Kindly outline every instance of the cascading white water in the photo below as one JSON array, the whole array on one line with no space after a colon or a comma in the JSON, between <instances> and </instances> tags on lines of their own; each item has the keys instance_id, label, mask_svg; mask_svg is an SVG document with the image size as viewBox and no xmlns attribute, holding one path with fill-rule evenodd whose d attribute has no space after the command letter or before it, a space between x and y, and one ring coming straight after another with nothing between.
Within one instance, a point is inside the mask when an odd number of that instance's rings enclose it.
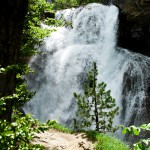
<instances>
[{"instance_id":1,"label":"cascading white water","mask_svg":"<svg viewBox=\"0 0 150 150\"><path fill-rule=\"evenodd\" d=\"M73 92L82 93L82 86L85 80L86 75L94 60L97 64L99 73L98 78L98 82L104 81L107 85L107 89L111 89L111 95L115 98L120 110L120 115L115 120L115 124L125 123L129 123L132 117L133 111L137 108L139 114L146 96L146 89L148 84L150 64L150 58L139 54L135 54L120 48L116 48L116 36L118 21L117 22L118 10L115 6L106 6L99 4L91 4L82 8L62 11L56 14L56 18L63 18L67 21L72 22L72 28L67 28L63 27L57 28L57 32L52 33L48 38L45 38L43 46L38 49L42 54L34 56L29 65L36 70L36 74L28 78L29 88L36 91L36 93L32 100L26 105L25 110L27 112L31 112L34 116L42 121L46 121L48 119L56 119L61 123L70 125L75 113L76 107L76 101L73 97Z\"/></svg>"}]
</instances>

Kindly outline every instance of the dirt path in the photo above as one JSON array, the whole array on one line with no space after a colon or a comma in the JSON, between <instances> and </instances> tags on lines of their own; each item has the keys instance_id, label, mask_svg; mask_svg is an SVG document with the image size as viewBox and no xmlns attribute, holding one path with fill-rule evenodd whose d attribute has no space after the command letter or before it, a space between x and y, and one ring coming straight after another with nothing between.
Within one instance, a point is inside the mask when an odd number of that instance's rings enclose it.
<instances>
[{"instance_id":1,"label":"dirt path","mask_svg":"<svg viewBox=\"0 0 150 150\"><path fill-rule=\"evenodd\" d=\"M35 138L33 143L36 144L40 144L45 146L46 148L46 150L94 150L94 143L91 142L87 140L86 135L83 133L75 134L71 134L63 133L53 129L50 129L50 130L43 133L36 134Z\"/></svg>"}]
</instances>

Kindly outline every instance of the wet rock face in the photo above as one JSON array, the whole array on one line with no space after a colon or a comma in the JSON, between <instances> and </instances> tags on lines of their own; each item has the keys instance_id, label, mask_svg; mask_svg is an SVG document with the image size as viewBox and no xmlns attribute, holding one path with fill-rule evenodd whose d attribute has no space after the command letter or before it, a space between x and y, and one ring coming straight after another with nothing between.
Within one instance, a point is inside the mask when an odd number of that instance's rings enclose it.
<instances>
[{"instance_id":1,"label":"wet rock face","mask_svg":"<svg viewBox=\"0 0 150 150\"><path fill-rule=\"evenodd\" d=\"M148 87L146 87L146 95L145 99L142 104L140 109L139 106L140 102L139 99L136 99L136 103L134 105L132 109L132 114L129 120L129 122L127 122L125 126L129 126L134 125L139 126L143 124L148 123L150 122L150 116L149 118L150 110L150 86ZM134 145L132 144L137 142L141 139L146 139L150 137L150 131L148 131L142 130L138 136L126 134L124 138L125 142L126 140L131 146ZM130 70L128 70L124 76L124 81L123 94L131 91L134 90L133 85L135 84L134 81L137 78L133 79L133 78L129 73ZM129 111L127 107L126 97L123 96L122 103L123 107L124 105L122 112L121 111L122 117L122 123L126 116L126 112ZM150 81L150 78L148 78L147 81Z\"/></svg>"},{"instance_id":2,"label":"wet rock face","mask_svg":"<svg viewBox=\"0 0 150 150\"><path fill-rule=\"evenodd\" d=\"M116 6L118 6L120 10L119 19L118 42L118 46L129 49L129 50L143 54L150 57L150 0L119 0L116 2ZM150 116L149 118L150 110L150 79L149 77L144 81L147 82L147 87L145 87L145 91L146 95L145 99L142 104L140 110L139 107L139 102L137 98L136 101L137 101L135 104L132 109L133 109L132 115L129 122L125 126L129 126L133 124L137 126L140 126L141 124L148 123L150 122ZM124 83L123 94L131 91L134 90L134 80L132 76L130 76L130 71L133 70L129 68L127 72L124 76ZM131 145L136 142L140 140L142 138L149 138L150 136L150 132L146 131L142 131L140 135L138 136L132 136L126 135L124 139L124 140L128 141ZM124 106L122 113L123 118L127 117L126 116L127 108L126 97L122 97L122 103Z\"/></svg>"},{"instance_id":3,"label":"wet rock face","mask_svg":"<svg viewBox=\"0 0 150 150\"><path fill-rule=\"evenodd\" d=\"M125 126L129 126L134 125L139 126L142 124L149 123L150 121L150 116L149 118L150 110L150 89L149 85L150 81L150 78L146 78L146 81L144 78L143 82L148 82L147 83L147 85L145 84L145 86L141 88L137 89L136 86L135 86L140 79L141 78L139 74L133 76L132 67L129 67L127 71L124 75L123 82L122 102L122 106L123 106L121 114L122 118L122 124L125 124ZM137 94L140 92L142 93L142 89L145 94L145 96L144 96L142 101L139 93L139 95ZM130 115L128 114L129 110L132 115L131 115L129 119L128 116ZM128 121L129 122L124 122L124 120L127 120L126 118L128 118ZM132 96L132 94L137 96ZM144 73L144 68L143 71Z\"/></svg>"},{"instance_id":4,"label":"wet rock face","mask_svg":"<svg viewBox=\"0 0 150 150\"><path fill-rule=\"evenodd\" d=\"M140 53L145 55L150 56L150 0L129 0L123 1L123 0L115 4L119 7L120 11L119 20L118 42L118 46L129 49L132 51Z\"/></svg>"}]
</instances>

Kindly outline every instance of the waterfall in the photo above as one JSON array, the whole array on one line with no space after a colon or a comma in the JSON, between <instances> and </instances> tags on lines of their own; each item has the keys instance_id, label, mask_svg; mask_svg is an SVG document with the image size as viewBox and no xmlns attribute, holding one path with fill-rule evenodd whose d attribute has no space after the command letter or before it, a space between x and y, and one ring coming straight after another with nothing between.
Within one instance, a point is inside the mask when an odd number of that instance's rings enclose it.
<instances>
[{"instance_id":1,"label":"waterfall","mask_svg":"<svg viewBox=\"0 0 150 150\"><path fill-rule=\"evenodd\" d=\"M29 87L32 91L36 91L36 93L32 100L25 105L25 111L32 113L35 117L44 122L48 119L56 119L62 124L70 126L73 118L74 118L76 109L76 101L73 97L73 92L81 93L83 90L83 84L86 80L86 76L94 60L97 64L99 73L98 78L98 82L104 81L107 85L107 90L111 89L111 94L116 100L117 105L120 109L120 115L114 119L115 124L122 124L126 125L137 122L145 122L148 120L142 120L142 113L144 113L146 109L147 91L150 80L150 58L136 53L129 52L128 50L116 47L117 40L118 10L114 5L106 6L94 3L77 9L69 9L56 13L56 19L62 18L67 22L71 22L71 27L58 27L56 32L53 32L49 37L45 38L43 44L39 49L40 54L35 55L31 60L29 66L35 70L35 74L28 76L28 83Z\"/></svg>"}]
</instances>

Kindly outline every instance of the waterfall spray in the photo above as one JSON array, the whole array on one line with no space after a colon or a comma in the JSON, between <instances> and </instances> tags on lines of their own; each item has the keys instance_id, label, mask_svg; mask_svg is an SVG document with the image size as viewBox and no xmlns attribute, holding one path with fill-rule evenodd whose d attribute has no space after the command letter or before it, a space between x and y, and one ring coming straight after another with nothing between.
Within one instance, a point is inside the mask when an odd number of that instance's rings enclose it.
<instances>
[{"instance_id":1,"label":"waterfall spray","mask_svg":"<svg viewBox=\"0 0 150 150\"><path fill-rule=\"evenodd\" d=\"M138 118L142 122L141 112L145 109L146 90L150 82L149 78L150 62L150 58L142 55L133 53L121 48L116 48L116 38L118 22L118 10L114 5L106 6L93 3L82 8L76 9L68 9L57 13L56 18L63 18L67 21L69 21L73 24L71 28L59 27L56 32L52 33L49 37L45 38L43 45L38 49L41 54L33 57L30 63L31 68L36 69L36 74L28 77L28 82L30 90L36 91L36 93L32 100L26 104L25 109L26 112L31 112L37 118L44 122L48 119L56 119L62 124L70 126L74 117L76 108L76 102L73 96L74 91L78 93L82 92L83 84L86 78L86 75L94 61L96 62L99 70L98 82L104 81L107 85L107 89L111 89L112 97L115 98L120 109L120 115L115 120L115 124L119 124L121 123L125 125L135 123Z\"/></svg>"}]
</instances>

